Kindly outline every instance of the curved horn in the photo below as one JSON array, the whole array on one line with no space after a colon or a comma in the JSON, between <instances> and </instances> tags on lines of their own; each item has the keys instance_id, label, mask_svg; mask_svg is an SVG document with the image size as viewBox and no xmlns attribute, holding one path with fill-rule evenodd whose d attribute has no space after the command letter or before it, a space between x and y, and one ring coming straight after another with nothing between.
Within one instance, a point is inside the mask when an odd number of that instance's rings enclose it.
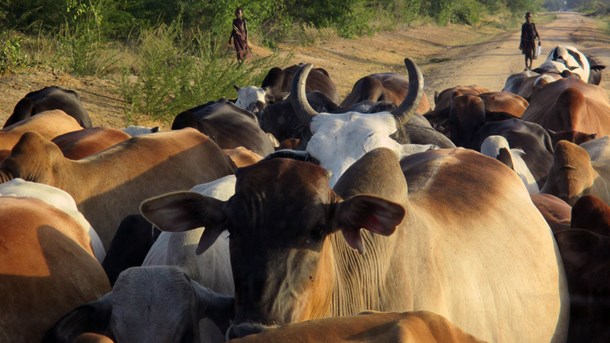
<instances>
[{"instance_id":1,"label":"curved horn","mask_svg":"<svg viewBox=\"0 0 610 343\"><path fill-rule=\"evenodd\" d=\"M312 64L306 64L298 70L294 76L291 89L290 98L294 111L301 122L310 123L313 117L319 113L312 108L307 99L306 95L305 86L307 77L312 68Z\"/></svg>"},{"instance_id":2,"label":"curved horn","mask_svg":"<svg viewBox=\"0 0 610 343\"><path fill-rule=\"evenodd\" d=\"M409 76L409 87L407 95L399 107L395 109L392 113L398 122L400 127L407 123L415 113L423 95L423 91L424 83L422 73L413 60L409 58L405 58L404 62Z\"/></svg>"}]
</instances>

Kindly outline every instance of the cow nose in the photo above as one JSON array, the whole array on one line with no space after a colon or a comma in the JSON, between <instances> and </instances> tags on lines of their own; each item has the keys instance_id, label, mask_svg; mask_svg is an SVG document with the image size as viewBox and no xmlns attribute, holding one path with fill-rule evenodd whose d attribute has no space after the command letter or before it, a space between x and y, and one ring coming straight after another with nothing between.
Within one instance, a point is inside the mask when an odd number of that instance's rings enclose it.
<instances>
[{"instance_id":1,"label":"cow nose","mask_svg":"<svg viewBox=\"0 0 610 343\"><path fill-rule=\"evenodd\" d=\"M257 323L243 322L245 323L235 324L229 327L226 334L226 339L232 339L244 337L250 335L260 333L275 327L273 326L269 326Z\"/></svg>"}]
</instances>

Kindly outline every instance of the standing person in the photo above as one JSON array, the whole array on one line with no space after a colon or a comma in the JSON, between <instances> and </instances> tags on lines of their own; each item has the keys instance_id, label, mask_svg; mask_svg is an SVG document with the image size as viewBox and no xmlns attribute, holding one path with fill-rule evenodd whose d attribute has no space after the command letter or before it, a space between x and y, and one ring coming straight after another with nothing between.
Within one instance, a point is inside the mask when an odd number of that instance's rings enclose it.
<instances>
[{"instance_id":1,"label":"standing person","mask_svg":"<svg viewBox=\"0 0 610 343\"><path fill-rule=\"evenodd\" d=\"M526 12L525 16L526 22L522 24L522 27L520 43L520 48L522 52L525 57L525 70L531 70L533 59L535 59L535 38L538 38L538 45L540 45L541 41L535 25L535 24L531 22L531 12Z\"/></svg>"},{"instance_id":2,"label":"standing person","mask_svg":"<svg viewBox=\"0 0 610 343\"><path fill-rule=\"evenodd\" d=\"M243 62L247 56L249 48L248 44L248 40L247 23L245 18L243 18L243 12L242 8L238 7L235 11L235 18L232 23L232 31L229 40L229 46L232 41L235 48L238 62Z\"/></svg>"}]
</instances>

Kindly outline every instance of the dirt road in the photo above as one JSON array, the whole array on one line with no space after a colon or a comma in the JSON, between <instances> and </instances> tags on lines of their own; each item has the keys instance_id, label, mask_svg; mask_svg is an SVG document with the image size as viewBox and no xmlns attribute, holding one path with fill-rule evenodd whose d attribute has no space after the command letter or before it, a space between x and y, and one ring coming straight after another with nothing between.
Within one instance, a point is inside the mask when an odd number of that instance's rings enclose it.
<instances>
[{"instance_id":1,"label":"dirt road","mask_svg":"<svg viewBox=\"0 0 610 343\"><path fill-rule=\"evenodd\" d=\"M478 84L492 90L501 90L507 77L511 74L524 70L523 58L518 49L519 31L505 32L488 26L477 29L461 26L438 27L431 25L422 25L417 27L403 28L353 40L334 38L306 47L285 45L280 46L281 54L290 55L290 63L306 62L326 68L337 85L340 96L345 96L357 79L368 74L391 71L405 73L404 58L411 57L416 61L424 73L426 93L432 102L434 92L458 85ZM123 110L125 104L113 90L113 81L90 78L74 78L69 75L38 71L20 74L11 74L0 77L0 125L8 118L17 102L28 92L50 85L57 85L78 91L96 126L124 127L126 123ZM558 44L571 44L595 57L610 68L610 36L601 29L597 21L575 13L557 13L555 19L545 24L537 24L543 43L543 58L550 48ZM605 70L602 85L610 93L610 71ZM254 54L265 55L272 52L254 46ZM140 123L140 125L161 125L164 129L162 123ZM534 67L543 62L542 58L535 61Z\"/></svg>"},{"instance_id":2,"label":"dirt road","mask_svg":"<svg viewBox=\"0 0 610 343\"><path fill-rule=\"evenodd\" d=\"M406 57L414 58L423 70L425 81L425 91L432 103L434 91L440 91L458 85L478 84L494 91L502 90L507 76L524 70L524 60L518 49L521 31L503 32L491 29L471 30L461 27L440 28L431 26L424 26L399 32L385 33L351 42L345 41L329 42L313 48L298 48L292 62L307 62L327 68L338 85L339 93L345 96L357 79L369 73L390 71L405 72L402 60ZM542 57L534 61L533 68L543 62L551 48L559 44L572 45L597 58L599 62L610 67L610 36L600 28L598 22L577 13L563 12L555 13L556 19L544 24L537 24L543 47ZM602 86L610 92L610 73L605 70Z\"/></svg>"}]
</instances>

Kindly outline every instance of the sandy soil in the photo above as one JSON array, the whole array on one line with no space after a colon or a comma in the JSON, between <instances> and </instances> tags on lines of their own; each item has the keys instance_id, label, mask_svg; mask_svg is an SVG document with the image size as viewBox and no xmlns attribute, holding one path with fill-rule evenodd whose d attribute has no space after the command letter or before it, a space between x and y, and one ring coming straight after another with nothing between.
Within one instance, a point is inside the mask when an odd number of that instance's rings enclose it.
<instances>
[{"instance_id":1,"label":"sandy soil","mask_svg":"<svg viewBox=\"0 0 610 343\"><path fill-rule=\"evenodd\" d=\"M492 90L501 90L507 77L511 74L524 70L523 58L518 49L519 31L505 32L491 28L478 29L461 26L436 27L429 25L424 25L352 40L336 38L305 47L280 46L280 53L290 57L292 63L305 62L326 68L335 82L341 96L345 96L357 79L368 74L389 71L406 73L403 62L405 57L413 58L424 72L426 94L432 103L434 92L458 85L478 84ZM51 85L55 85L76 90L80 94L85 107L90 112L94 126L124 127L126 123L124 116L125 103L116 92L114 81L91 78L75 78L69 75L42 71L31 71L27 73L3 75L0 80L0 125L8 118L17 102L27 93ZM610 68L610 37L599 26L596 20L574 13L558 13L553 21L538 25L538 30L542 38L543 56L556 44L571 44L592 55ZM609 72L605 72L601 86L610 91ZM254 54L265 55L271 53L261 48L254 47ZM153 125L161 123L140 122L139 125ZM534 67L541 63L543 59L534 61Z\"/></svg>"}]
</instances>

